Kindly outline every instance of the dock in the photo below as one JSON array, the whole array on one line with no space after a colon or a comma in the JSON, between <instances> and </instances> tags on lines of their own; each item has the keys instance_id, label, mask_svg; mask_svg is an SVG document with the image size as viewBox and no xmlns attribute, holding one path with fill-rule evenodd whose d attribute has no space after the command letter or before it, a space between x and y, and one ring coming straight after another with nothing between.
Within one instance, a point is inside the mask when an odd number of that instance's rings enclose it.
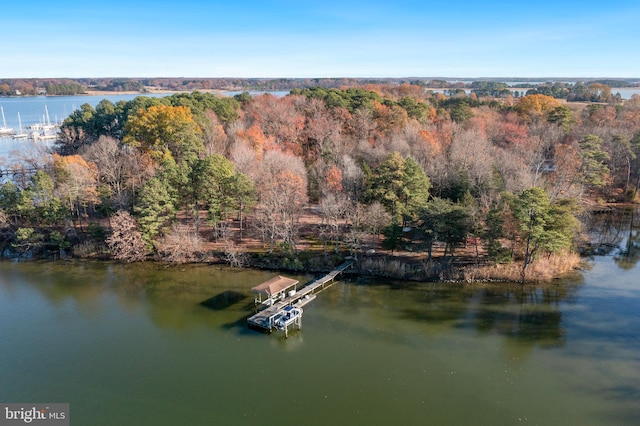
<instances>
[{"instance_id":1,"label":"dock","mask_svg":"<svg viewBox=\"0 0 640 426\"><path fill-rule=\"evenodd\" d=\"M256 297L256 303L267 306L247 319L249 327L262 329L270 332L274 330L283 330L288 337L288 327L295 324L300 330L303 311L302 307L315 299L317 294L329 287L335 282L337 277L354 264L351 260L345 262L327 274L320 278L311 281L299 290L294 289L297 281L282 277L277 277L253 288L254 292L267 294L268 298L263 301L261 295ZM280 283L280 287L273 286Z\"/></svg>"}]
</instances>

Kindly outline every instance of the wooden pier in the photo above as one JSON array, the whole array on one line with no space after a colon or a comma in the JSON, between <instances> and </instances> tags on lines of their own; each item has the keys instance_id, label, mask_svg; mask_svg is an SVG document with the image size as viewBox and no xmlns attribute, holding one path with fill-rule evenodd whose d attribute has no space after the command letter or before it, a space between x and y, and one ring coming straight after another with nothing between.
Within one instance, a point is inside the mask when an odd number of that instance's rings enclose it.
<instances>
[{"instance_id":1,"label":"wooden pier","mask_svg":"<svg viewBox=\"0 0 640 426\"><path fill-rule=\"evenodd\" d=\"M248 326L270 331L277 329L282 329L288 336L288 324L294 324L301 328L302 307L315 299L316 295L333 284L338 276L347 269L353 265L353 261L347 261L334 269L334 270L322 277L310 282L298 291L290 291L288 295L281 297L280 300L274 302L267 307L248 318ZM297 308L295 321L282 322L283 315L290 314L291 311L289 307ZM258 286L253 289L262 287Z\"/></svg>"}]
</instances>

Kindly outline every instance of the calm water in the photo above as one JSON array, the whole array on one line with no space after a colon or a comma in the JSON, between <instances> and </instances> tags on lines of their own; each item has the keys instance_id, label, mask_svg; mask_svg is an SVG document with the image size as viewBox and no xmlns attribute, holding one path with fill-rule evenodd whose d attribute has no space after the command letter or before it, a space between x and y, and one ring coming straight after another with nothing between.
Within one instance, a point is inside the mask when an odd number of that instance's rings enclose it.
<instances>
[{"instance_id":1,"label":"calm water","mask_svg":"<svg viewBox=\"0 0 640 426\"><path fill-rule=\"evenodd\" d=\"M303 328L286 339L280 334L266 335L246 329L246 318L252 311L251 287L276 274L262 271L236 271L210 266L171 267L83 262L0 262L0 402L70 402L72 425L189 425L300 424L505 425L524 423L539 425L583 425L640 424L640 327L639 232L602 232L603 238L622 247L590 261L586 272L542 286L405 283L369 279L349 280L333 285L305 308ZM605 224L611 229L624 225L624 221ZM625 243L630 234L635 251Z\"/></svg>"}]
</instances>

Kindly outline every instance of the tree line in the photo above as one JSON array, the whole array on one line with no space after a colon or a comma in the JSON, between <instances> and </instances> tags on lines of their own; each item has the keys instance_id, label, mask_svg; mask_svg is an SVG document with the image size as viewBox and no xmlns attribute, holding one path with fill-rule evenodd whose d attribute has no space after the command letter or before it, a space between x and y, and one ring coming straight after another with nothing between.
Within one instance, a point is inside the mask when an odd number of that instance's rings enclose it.
<instances>
[{"instance_id":1,"label":"tree line","mask_svg":"<svg viewBox=\"0 0 640 426\"><path fill-rule=\"evenodd\" d=\"M593 80L577 78L575 82L555 81L526 83L527 79L517 79L517 83L510 79L491 79L468 81L451 81L440 79L419 78L410 80L389 78L142 78L93 78L59 79L43 78L45 79L0 79L0 96L55 94L75 95L83 93L88 90L107 91L133 91L144 92L150 89L158 89L170 91L236 91L240 90L255 91L288 91L314 88L339 89L376 85L386 87L413 86L422 90L433 89L446 89L449 94L461 94L467 89L479 96L487 96L506 98L514 94L540 94L575 101L620 103L621 99L619 94L612 92L612 88L638 87L640 83L638 79L619 80L605 79ZM522 90L512 91L514 87Z\"/></svg>"},{"instance_id":2,"label":"tree line","mask_svg":"<svg viewBox=\"0 0 640 426\"><path fill-rule=\"evenodd\" d=\"M424 253L427 261L454 259L462 247L472 245L477 263L516 264L523 280L536 260L570 252L576 248L580 227L578 218L582 199L618 201L635 199L640 181L640 98L634 98L618 106L599 104L571 106L547 95L533 94L518 99L430 94L417 85L367 85L359 88L337 89L317 87L297 90L282 98L270 95L223 97L196 92L157 98L140 97L114 104L104 99L95 108L85 103L64 121L54 153L28 156L23 159L37 170L35 174L15 177L0 186L0 226L5 250L27 254L39 250L72 250L75 255L101 254L129 262L155 256L172 262L199 260L208 244L215 243L227 261L240 265L246 253L243 244L248 239L259 241L263 257L282 255L298 266L310 254L300 247L321 246L325 255L347 251L356 257L373 248ZM302 219L311 209L318 220L308 226Z\"/></svg>"}]
</instances>

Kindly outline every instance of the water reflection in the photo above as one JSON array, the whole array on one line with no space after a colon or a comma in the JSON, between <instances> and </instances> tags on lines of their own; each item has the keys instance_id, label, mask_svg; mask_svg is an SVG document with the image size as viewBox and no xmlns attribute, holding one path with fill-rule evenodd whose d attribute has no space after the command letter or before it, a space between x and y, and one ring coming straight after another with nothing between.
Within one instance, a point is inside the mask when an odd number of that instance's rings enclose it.
<instances>
[{"instance_id":1,"label":"water reflection","mask_svg":"<svg viewBox=\"0 0 640 426\"><path fill-rule=\"evenodd\" d=\"M633 269L640 259L640 230L636 229L636 224L638 212L637 210L632 210L630 214L629 228L626 237L626 241L623 243L614 257L615 262L621 269L628 270Z\"/></svg>"},{"instance_id":2,"label":"water reflection","mask_svg":"<svg viewBox=\"0 0 640 426\"><path fill-rule=\"evenodd\" d=\"M640 259L640 234L637 228L638 208L620 208L610 213L593 215L587 222L587 229L590 239L590 246L591 250L594 255L613 255L616 263L621 269L628 270L633 269Z\"/></svg>"},{"instance_id":3,"label":"water reflection","mask_svg":"<svg viewBox=\"0 0 640 426\"><path fill-rule=\"evenodd\" d=\"M517 284L459 285L423 284L429 288L417 290L421 296L414 299L423 302L418 304L407 301L403 303L403 318L438 326L446 325L450 328L472 329L484 335L495 334L503 336L525 346L558 347L565 344L565 334L562 322L562 303L570 303L575 297L578 287L582 280L580 274L557 283L535 286Z\"/></svg>"},{"instance_id":4,"label":"water reflection","mask_svg":"<svg viewBox=\"0 0 640 426\"><path fill-rule=\"evenodd\" d=\"M314 424L474 424L513 425L526 416L531 424L633 424L640 412L637 406L640 378L640 313L636 274L621 270L612 257L597 257L591 271L542 285L488 284L412 283L366 278L338 282L306 307L302 330L285 338L280 334L268 336L248 330L245 318L253 312L251 287L277 274L269 271L240 271L204 265L166 268L158 265L124 265L94 262L0 262L0 322L9 326L0 328L0 400L69 400L76 408L78 423L94 425L97 417L108 419L110 424L156 424L159 417L173 424L245 424L237 413L247 413L254 421L286 400L288 413L320 420Z\"/></svg>"},{"instance_id":5,"label":"water reflection","mask_svg":"<svg viewBox=\"0 0 640 426\"><path fill-rule=\"evenodd\" d=\"M59 306L71 300L84 317L98 316L114 302L122 309L132 315L140 315L142 311L159 328L181 331L214 328L233 330L239 335L252 334L246 327L246 317L254 311L250 291L251 286L264 280L269 272L251 271L236 272L232 270L197 266L178 268L165 268L154 265L125 265L85 262L66 264L51 262L32 262L20 265L20 270L28 272L20 277L30 276L28 283L54 305ZM565 345L565 334L562 323L562 303L571 303L582 280L581 275L553 283L536 286L516 284L456 284L395 282L381 279L363 278L322 294L323 304L348 307L350 314L359 313L369 317L364 324L374 321L380 330L388 328L391 320L396 317L427 327L427 334L445 334L454 329L472 329L483 335L497 334L527 347L557 347ZM333 318L336 327L342 327L338 318ZM359 331L367 333L372 331L366 326Z\"/></svg>"}]
</instances>

